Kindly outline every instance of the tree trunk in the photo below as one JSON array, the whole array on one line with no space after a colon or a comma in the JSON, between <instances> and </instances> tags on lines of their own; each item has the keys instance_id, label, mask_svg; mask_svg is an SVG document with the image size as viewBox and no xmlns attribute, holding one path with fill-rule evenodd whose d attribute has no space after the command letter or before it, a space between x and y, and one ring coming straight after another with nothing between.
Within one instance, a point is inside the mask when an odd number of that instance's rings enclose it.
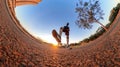
<instances>
[{"instance_id":1,"label":"tree trunk","mask_svg":"<svg viewBox=\"0 0 120 67\"><path fill-rule=\"evenodd\" d=\"M102 28L106 29L104 30L107 31L108 30L103 24L97 21L96 22L102 26Z\"/></svg>"}]
</instances>

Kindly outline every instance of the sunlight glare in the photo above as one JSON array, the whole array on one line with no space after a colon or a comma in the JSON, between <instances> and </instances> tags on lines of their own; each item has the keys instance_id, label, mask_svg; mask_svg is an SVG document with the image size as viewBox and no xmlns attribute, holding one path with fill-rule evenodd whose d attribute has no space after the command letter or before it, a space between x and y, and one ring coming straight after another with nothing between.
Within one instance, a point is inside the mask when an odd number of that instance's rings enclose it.
<instances>
[{"instance_id":1,"label":"sunlight glare","mask_svg":"<svg viewBox=\"0 0 120 67\"><path fill-rule=\"evenodd\" d=\"M56 44L51 44L54 46L59 46Z\"/></svg>"},{"instance_id":2,"label":"sunlight glare","mask_svg":"<svg viewBox=\"0 0 120 67\"><path fill-rule=\"evenodd\" d=\"M57 42L56 41L52 36L52 35L47 34L43 34L38 36L39 37L44 41L50 43L51 43L55 46L57 46Z\"/></svg>"}]
</instances>

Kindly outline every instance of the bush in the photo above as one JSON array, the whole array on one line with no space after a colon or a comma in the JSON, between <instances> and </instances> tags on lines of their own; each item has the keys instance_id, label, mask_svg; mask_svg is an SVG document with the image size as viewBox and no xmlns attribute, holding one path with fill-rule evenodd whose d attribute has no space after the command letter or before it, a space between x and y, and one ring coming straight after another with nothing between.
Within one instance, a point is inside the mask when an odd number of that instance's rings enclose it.
<instances>
[{"instance_id":1,"label":"bush","mask_svg":"<svg viewBox=\"0 0 120 67\"><path fill-rule=\"evenodd\" d=\"M112 23L116 17L120 9L120 3L118 4L117 5L117 6L112 9L111 12L109 19L110 22Z\"/></svg>"}]
</instances>

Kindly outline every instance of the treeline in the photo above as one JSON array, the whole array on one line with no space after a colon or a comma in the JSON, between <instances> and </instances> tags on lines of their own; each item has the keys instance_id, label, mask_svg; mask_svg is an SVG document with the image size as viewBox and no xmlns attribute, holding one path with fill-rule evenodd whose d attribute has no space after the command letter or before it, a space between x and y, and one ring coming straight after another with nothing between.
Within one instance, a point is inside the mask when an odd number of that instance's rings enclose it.
<instances>
[{"instance_id":1,"label":"treeline","mask_svg":"<svg viewBox=\"0 0 120 67\"><path fill-rule=\"evenodd\" d=\"M116 17L120 9L120 3L118 3L117 6L112 9L111 12L109 19L110 22L112 23Z\"/></svg>"},{"instance_id":2,"label":"treeline","mask_svg":"<svg viewBox=\"0 0 120 67\"><path fill-rule=\"evenodd\" d=\"M86 38L78 43L71 43L70 45L74 46L79 45L84 45L84 44L94 40L101 36L105 31L102 27L99 27L95 34L91 35L90 37ZM109 19L110 23L106 24L105 28L106 26L107 30L113 22L117 15L120 9L120 3L118 4L117 5L117 6L112 9L111 12Z\"/></svg>"}]
</instances>

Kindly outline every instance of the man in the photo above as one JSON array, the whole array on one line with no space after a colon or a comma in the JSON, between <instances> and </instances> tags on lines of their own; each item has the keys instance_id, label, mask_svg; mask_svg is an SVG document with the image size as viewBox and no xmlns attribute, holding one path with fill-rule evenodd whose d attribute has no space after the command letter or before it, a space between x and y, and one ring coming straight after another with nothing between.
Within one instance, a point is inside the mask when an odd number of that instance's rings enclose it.
<instances>
[{"instance_id":1,"label":"man","mask_svg":"<svg viewBox=\"0 0 120 67\"><path fill-rule=\"evenodd\" d=\"M53 36L56 40L58 43L58 47L59 45L62 46L61 41L62 32L64 32L66 36L67 46L69 46L69 31L70 31L69 27L69 23L67 23L66 26L62 27L60 27L59 34L57 34L57 33L54 29L52 32Z\"/></svg>"},{"instance_id":2,"label":"man","mask_svg":"<svg viewBox=\"0 0 120 67\"><path fill-rule=\"evenodd\" d=\"M61 32L64 32L66 36L67 47L68 45L69 47L69 31L70 31L69 27L69 23L67 23L66 26L63 27L63 31Z\"/></svg>"}]
</instances>

